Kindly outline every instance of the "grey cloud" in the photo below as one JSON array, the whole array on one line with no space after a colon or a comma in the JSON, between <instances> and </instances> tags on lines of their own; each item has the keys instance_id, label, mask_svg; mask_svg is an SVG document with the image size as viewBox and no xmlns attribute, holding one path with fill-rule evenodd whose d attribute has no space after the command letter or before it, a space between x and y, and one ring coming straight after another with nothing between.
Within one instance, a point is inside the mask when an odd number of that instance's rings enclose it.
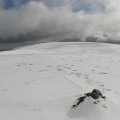
<instances>
[{"instance_id":1,"label":"grey cloud","mask_svg":"<svg viewBox=\"0 0 120 120\"><path fill-rule=\"evenodd\" d=\"M118 5L120 2L116 0L112 1L113 0L97 0L100 4L104 5L106 10L105 12L99 12L99 8L98 11L91 13L87 12L83 9L81 9L77 12L73 11L72 7L74 3L75 2L79 2L76 0L74 1L65 1L64 4L59 5L61 6L53 7L49 7L43 2L41 2L31 1L17 9L12 9L8 10L2 9L0 11L0 42L3 43L12 43L10 44L17 43L35 43L39 41L39 40L43 42L53 41L58 41L66 39L66 40L70 39L74 39L78 40L79 39L85 41L85 39L89 36L95 36L99 37L104 36L105 33L108 36L109 40L117 39L117 41L119 41L120 35L120 27L119 23L120 19L119 10L119 5ZM94 3L95 0L88 0L86 4ZM94 5L96 4L93 5L93 10L96 9ZM108 41L108 39L105 40Z\"/></svg>"},{"instance_id":2,"label":"grey cloud","mask_svg":"<svg viewBox=\"0 0 120 120\"><path fill-rule=\"evenodd\" d=\"M0 9L4 4L4 0L0 0Z\"/></svg>"}]
</instances>

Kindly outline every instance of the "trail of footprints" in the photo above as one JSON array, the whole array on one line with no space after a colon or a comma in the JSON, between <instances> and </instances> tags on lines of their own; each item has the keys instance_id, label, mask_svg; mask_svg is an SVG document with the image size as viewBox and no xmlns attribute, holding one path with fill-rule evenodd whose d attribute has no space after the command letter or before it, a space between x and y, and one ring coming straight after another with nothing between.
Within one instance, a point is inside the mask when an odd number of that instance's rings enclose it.
<instances>
[{"instance_id":1,"label":"trail of footprints","mask_svg":"<svg viewBox=\"0 0 120 120\"><path fill-rule=\"evenodd\" d=\"M103 91L111 91L111 89L106 89L106 88L102 82L95 81L91 79L89 74L83 73L76 69L76 65L74 64L67 64L53 65L55 66L47 65L42 67L44 68L40 68L40 66L36 64L32 63L28 63L28 62L26 63L24 59L23 62L16 65L17 67L27 69L28 71L39 72L44 72L53 70L53 69L59 72L63 72L68 75L72 75L77 77L78 78L82 77L86 82L88 84L93 85L97 85L100 89L101 87ZM9 86L2 89L1 90L2 92L6 92L13 88L18 87L22 85L28 85L32 84L37 81L39 80L33 80L31 81L27 81L12 85ZM96 74L102 75L106 75L109 73L102 71L104 72L97 72L96 68L97 69L101 67L99 65L95 65L97 66L93 66L95 67L90 70Z\"/></svg>"},{"instance_id":2,"label":"trail of footprints","mask_svg":"<svg viewBox=\"0 0 120 120\"><path fill-rule=\"evenodd\" d=\"M94 85L101 89L102 89L103 92L111 92L112 90L108 88L105 87L104 83L97 81L92 80L92 78L90 78L90 75L85 73L80 72L80 71L73 68L75 65L71 65L67 64L66 65L60 66L61 65L57 66L56 70L60 71L58 72L63 72L68 75L72 75L78 77L76 78L80 78L83 77L81 78L85 80L87 84ZM96 74L102 75L106 75L109 73L103 72L97 72L99 73L96 72ZM95 72L96 70L95 69L91 69L92 72ZM95 68L97 67L101 67L99 66L95 66Z\"/></svg>"}]
</instances>

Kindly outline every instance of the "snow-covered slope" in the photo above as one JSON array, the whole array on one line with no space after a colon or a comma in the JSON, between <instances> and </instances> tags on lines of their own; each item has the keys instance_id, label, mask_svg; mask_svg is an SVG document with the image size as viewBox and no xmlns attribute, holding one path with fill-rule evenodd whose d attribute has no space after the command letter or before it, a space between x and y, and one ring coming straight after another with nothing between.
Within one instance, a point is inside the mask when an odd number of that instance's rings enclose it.
<instances>
[{"instance_id":1,"label":"snow-covered slope","mask_svg":"<svg viewBox=\"0 0 120 120\"><path fill-rule=\"evenodd\" d=\"M46 43L44 44L40 44L27 47L16 50L5 52L0 52L0 120L114 120L112 119L118 120L120 119L119 115L120 107L120 46L100 43ZM93 104L93 100L89 98L83 103L79 105L75 110L70 107L75 103L77 98L87 92L92 92L90 91L95 88L101 90L103 94L107 97L106 101L103 101L98 104ZM107 105L107 108L102 107Z\"/></svg>"}]
</instances>

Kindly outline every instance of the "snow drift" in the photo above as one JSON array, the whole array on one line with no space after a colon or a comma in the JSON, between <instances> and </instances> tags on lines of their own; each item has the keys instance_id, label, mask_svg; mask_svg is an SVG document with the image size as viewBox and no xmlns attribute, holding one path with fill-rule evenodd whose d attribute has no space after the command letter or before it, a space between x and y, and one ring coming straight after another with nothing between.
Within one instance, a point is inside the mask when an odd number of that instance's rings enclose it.
<instances>
[{"instance_id":1,"label":"snow drift","mask_svg":"<svg viewBox=\"0 0 120 120\"><path fill-rule=\"evenodd\" d=\"M0 119L3 120L52 120L89 120L119 120L120 102L120 69L120 46L100 43L79 43L48 43L29 46L21 49L11 51L1 52L0 55L0 104ZM75 103L77 98L93 90L94 88L98 89L107 97L106 101L102 101L98 104L93 104L94 100L90 98L86 98L86 100L75 109L72 109L72 105ZM104 109L103 105L108 106Z\"/></svg>"}]
</instances>

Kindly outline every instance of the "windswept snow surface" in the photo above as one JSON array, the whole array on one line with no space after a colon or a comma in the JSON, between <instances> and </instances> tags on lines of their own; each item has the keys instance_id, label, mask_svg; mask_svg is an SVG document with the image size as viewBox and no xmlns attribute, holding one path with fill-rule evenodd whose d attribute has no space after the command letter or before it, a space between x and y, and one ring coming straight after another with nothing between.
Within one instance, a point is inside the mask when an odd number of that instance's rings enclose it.
<instances>
[{"instance_id":1,"label":"windswept snow surface","mask_svg":"<svg viewBox=\"0 0 120 120\"><path fill-rule=\"evenodd\" d=\"M0 120L114 120L120 120L120 57L120 45L115 45L100 43L71 43L46 43L42 44L34 45L16 50L5 52L0 52ZM106 101L103 101L98 104L93 104L93 100L91 98L87 98L85 102L79 105L77 109L71 109L72 105L76 103L76 99L85 93L90 91L95 88L101 90L103 94L107 97ZM108 108L104 108L105 105Z\"/></svg>"}]
</instances>

